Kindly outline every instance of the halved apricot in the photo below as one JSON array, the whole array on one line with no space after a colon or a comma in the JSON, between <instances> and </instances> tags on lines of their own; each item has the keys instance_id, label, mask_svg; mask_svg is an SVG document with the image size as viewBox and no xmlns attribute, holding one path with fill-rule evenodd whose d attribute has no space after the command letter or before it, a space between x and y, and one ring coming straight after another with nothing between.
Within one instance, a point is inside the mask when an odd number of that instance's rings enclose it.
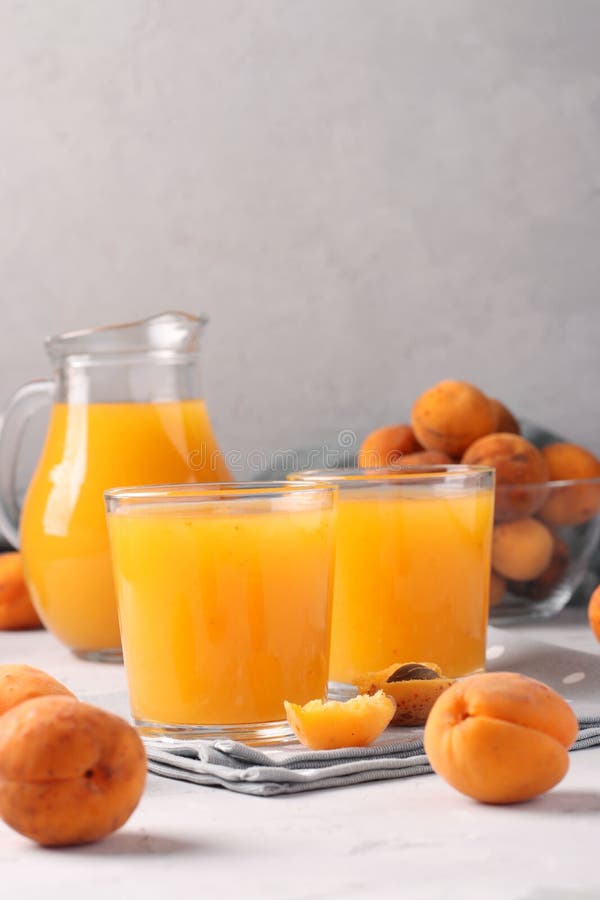
<instances>
[{"instance_id":1,"label":"halved apricot","mask_svg":"<svg viewBox=\"0 0 600 900\"><path fill-rule=\"evenodd\" d=\"M287 721L300 742L311 749L320 750L336 749L341 747L366 746L376 739L390 723L394 715L396 704L392 698L380 691L372 695L361 694L346 701L330 701L312 700L302 706L284 701Z\"/></svg>"},{"instance_id":2,"label":"halved apricot","mask_svg":"<svg viewBox=\"0 0 600 900\"><path fill-rule=\"evenodd\" d=\"M439 696L454 683L455 679L444 677L439 666L433 663L421 663L412 662L402 664L396 663L380 671L365 674L362 678L356 680L355 685L361 694L374 694L380 690L395 699L397 706L392 721L394 725L415 726L424 724L433 705Z\"/></svg>"}]
</instances>

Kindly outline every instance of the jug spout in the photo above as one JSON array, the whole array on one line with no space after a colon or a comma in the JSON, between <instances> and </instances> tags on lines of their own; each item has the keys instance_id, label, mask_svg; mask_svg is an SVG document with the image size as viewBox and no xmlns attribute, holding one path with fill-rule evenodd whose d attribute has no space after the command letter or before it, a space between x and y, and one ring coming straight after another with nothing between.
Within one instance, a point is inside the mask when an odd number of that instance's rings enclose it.
<instances>
[{"instance_id":1,"label":"jug spout","mask_svg":"<svg viewBox=\"0 0 600 900\"><path fill-rule=\"evenodd\" d=\"M68 356L90 357L115 356L126 354L194 355L198 353L201 333L208 321L207 317L194 315L179 311L168 311L134 322L100 327L64 333L46 338L45 345L51 360L56 363Z\"/></svg>"}]
</instances>

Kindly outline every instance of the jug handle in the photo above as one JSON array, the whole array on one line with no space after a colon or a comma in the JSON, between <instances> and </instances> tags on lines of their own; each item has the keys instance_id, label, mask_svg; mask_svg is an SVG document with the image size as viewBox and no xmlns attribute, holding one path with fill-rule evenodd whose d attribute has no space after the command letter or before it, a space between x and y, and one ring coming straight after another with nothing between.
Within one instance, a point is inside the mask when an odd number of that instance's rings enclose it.
<instances>
[{"instance_id":1,"label":"jug handle","mask_svg":"<svg viewBox=\"0 0 600 900\"><path fill-rule=\"evenodd\" d=\"M0 530L15 548L19 546L19 526L20 506L17 495L16 474L16 467L24 431L28 421L35 412L51 401L54 390L54 382L50 380L35 380L24 385L16 391L6 408L0 420Z\"/></svg>"}]
</instances>

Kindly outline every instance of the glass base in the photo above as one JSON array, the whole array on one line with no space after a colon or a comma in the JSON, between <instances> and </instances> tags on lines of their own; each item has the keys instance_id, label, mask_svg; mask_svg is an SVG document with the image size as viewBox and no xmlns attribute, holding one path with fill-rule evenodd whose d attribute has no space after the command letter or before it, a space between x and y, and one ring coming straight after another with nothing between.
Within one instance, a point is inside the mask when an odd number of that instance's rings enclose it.
<instances>
[{"instance_id":1,"label":"glass base","mask_svg":"<svg viewBox=\"0 0 600 900\"><path fill-rule=\"evenodd\" d=\"M123 656L121 648L107 648L109 649L87 650L73 650L74 655L83 660L90 661L108 663L123 663Z\"/></svg>"},{"instance_id":2,"label":"glass base","mask_svg":"<svg viewBox=\"0 0 600 900\"><path fill-rule=\"evenodd\" d=\"M297 740L286 720L262 723L215 725L164 724L142 719L134 718L134 723L140 734L144 740L161 741L165 744L182 741L205 740L221 740L225 739L242 742L251 746L260 746L293 742Z\"/></svg>"},{"instance_id":3,"label":"glass base","mask_svg":"<svg viewBox=\"0 0 600 900\"><path fill-rule=\"evenodd\" d=\"M351 684L334 681L329 681L328 683L327 700L344 701L356 696L358 693L357 687Z\"/></svg>"}]
</instances>

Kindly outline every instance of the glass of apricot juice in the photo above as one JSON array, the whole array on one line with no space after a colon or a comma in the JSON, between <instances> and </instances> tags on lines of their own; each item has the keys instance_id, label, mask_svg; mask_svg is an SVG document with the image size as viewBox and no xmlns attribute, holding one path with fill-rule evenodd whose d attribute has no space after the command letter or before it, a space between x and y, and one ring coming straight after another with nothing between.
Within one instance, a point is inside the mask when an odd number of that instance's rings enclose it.
<instances>
[{"instance_id":1,"label":"glass of apricot juice","mask_svg":"<svg viewBox=\"0 0 600 900\"><path fill-rule=\"evenodd\" d=\"M330 666L331 690L345 692L356 680L395 664L410 662L434 662L449 677L463 676L484 669L494 494L494 471L486 467L456 465L369 470L315 470L289 476L295 482L302 479L339 485L335 581Z\"/></svg>"},{"instance_id":2,"label":"glass of apricot juice","mask_svg":"<svg viewBox=\"0 0 600 900\"><path fill-rule=\"evenodd\" d=\"M337 487L329 484L267 482L255 483L182 485L110 490L106 494L107 517L125 663L132 714L141 733L149 737L185 739L227 737L252 743L272 743L292 736L285 719L284 699L302 704L327 694L333 575L334 522Z\"/></svg>"}]
</instances>

